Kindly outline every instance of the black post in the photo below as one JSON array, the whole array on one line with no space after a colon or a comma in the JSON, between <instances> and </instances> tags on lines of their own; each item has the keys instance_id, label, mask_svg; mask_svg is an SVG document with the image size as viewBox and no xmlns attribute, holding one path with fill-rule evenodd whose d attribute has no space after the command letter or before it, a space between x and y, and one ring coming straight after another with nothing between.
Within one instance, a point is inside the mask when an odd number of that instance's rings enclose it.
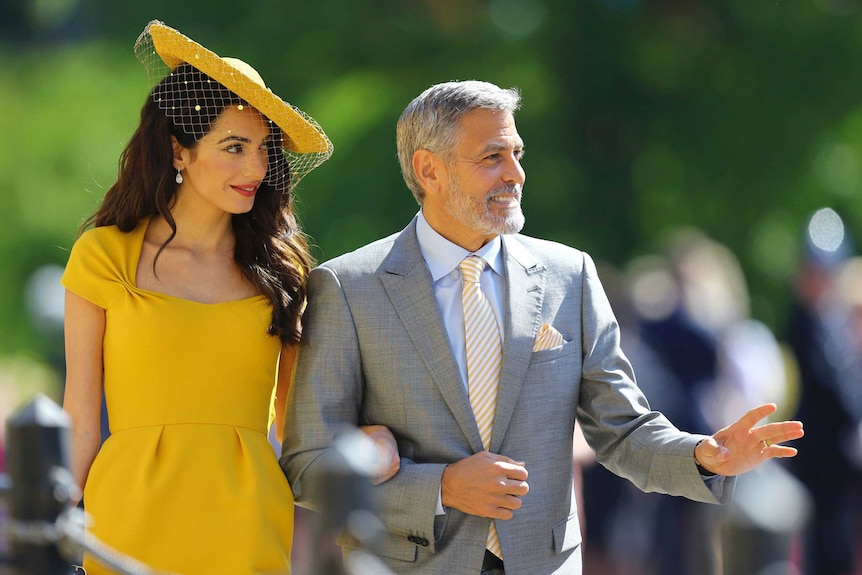
<instances>
[{"instance_id":1,"label":"black post","mask_svg":"<svg viewBox=\"0 0 862 575\"><path fill-rule=\"evenodd\" d=\"M326 502L316 517L317 521L315 536L320 541L334 541L339 533L353 540L362 547L372 550L383 528L373 511L372 487L368 477L373 473L375 454L373 445L358 428L345 428L334 441L334 448L327 457L326 470L317 488L324 494ZM335 556L331 545L319 545L314 560L315 568L312 575L385 575L391 572L368 552L352 552L363 556L363 561L344 564L339 553Z\"/></svg>"},{"instance_id":2,"label":"black post","mask_svg":"<svg viewBox=\"0 0 862 575\"><path fill-rule=\"evenodd\" d=\"M4 472L0 474L0 575L12 575L11 570L13 566L13 559L9 545L6 530L9 519L7 499L11 488L11 481L8 475ZM5 471L5 464L3 468Z\"/></svg>"},{"instance_id":3,"label":"black post","mask_svg":"<svg viewBox=\"0 0 862 575\"><path fill-rule=\"evenodd\" d=\"M11 547L19 575L64 575L71 572L72 566L63 559L54 539L46 536L55 525L57 517L70 505L69 496L74 484L69 469L69 422L67 414L55 403L46 396L40 394L9 417L6 432L7 447L6 456L7 473L11 480L9 495L10 518L13 525ZM21 530L28 532L27 536L20 535Z\"/></svg>"}]
</instances>

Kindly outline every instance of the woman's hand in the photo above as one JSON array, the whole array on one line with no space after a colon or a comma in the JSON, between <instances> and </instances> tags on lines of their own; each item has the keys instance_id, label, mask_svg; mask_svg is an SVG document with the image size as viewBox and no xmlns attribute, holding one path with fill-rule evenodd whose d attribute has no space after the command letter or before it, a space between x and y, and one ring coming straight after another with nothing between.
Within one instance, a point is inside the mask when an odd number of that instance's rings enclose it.
<instances>
[{"instance_id":1,"label":"woman's hand","mask_svg":"<svg viewBox=\"0 0 862 575\"><path fill-rule=\"evenodd\" d=\"M400 468L400 457L397 444L393 434L386 426L380 425L368 425L358 428L368 437L374 442L376 449L376 455L374 463L374 471L370 479L373 485L378 485L390 479L396 475Z\"/></svg>"}]
</instances>

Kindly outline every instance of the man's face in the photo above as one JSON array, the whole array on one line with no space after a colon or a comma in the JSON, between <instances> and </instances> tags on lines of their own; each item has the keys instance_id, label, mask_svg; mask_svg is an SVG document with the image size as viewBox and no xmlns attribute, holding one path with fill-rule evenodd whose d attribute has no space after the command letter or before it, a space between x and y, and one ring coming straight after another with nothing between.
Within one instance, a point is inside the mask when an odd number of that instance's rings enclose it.
<instances>
[{"instance_id":1,"label":"man's face","mask_svg":"<svg viewBox=\"0 0 862 575\"><path fill-rule=\"evenodd\" d=\"M461 136L455 148L453 160L446 165L448 173L448 185L442 197L442 211L445 215L445 231L438 230L452 241L472 251L498 235L516 233L522 229L525 220L520 204L525 174L520 162L523 155L523 143L517 132L513 116L507 112L479 109L466 114L461 121Z\"/></svg>"}]
</instances>

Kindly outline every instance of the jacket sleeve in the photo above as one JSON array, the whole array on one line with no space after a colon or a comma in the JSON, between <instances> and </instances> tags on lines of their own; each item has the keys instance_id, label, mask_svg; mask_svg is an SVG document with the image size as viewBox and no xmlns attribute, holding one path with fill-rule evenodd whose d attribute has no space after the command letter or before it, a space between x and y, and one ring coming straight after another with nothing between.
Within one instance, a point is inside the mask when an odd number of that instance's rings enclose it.
<instances>
[{"instance_id":1,"label":"jacket sleeve","mask_svg":"<svg viewBox=\"0 0 862 575\"><path fill-rule=\"evenodd\" d=\"M363 413L364 379L361 343L349 301L336 273L325 267L318 267L309 276L308 305L305 311L303 341L300 348L295 380L291 385L287 403L284 434L280 464L290 483L298 504L318 511L336 502L337 494L327 492L327 474L338 464L334 441L344 429L374 422L365 420ZM395 477L370 490L374 510L388 532L383 543L390 548L382 550L384 554L410 560L418 545L434 552L435 524L441 523L435 512L444 464L416 463L402 456L400 472ZM342 539L338 542L353 547L349 540Z\"/></svg>"},{"instance_id":2,"label":"jacket sleeve","mask_svg":"<svg viewBox=\"0 0 862 575\"><path fill-rule=\"evenodd\" d=\"M586 438L602 464L616 474L629 480L642 490L686 497L696 501L726 504L732 496L735 479L721 476L705 481L698 471L693 456L695 446L704 436L680 431L663 414L651 410L646 398L637 385L632 367L620 347L620 330L591 258L584 253L582 280L582 346L583 364L578 416Z\"/></svg>"}]
</instances>

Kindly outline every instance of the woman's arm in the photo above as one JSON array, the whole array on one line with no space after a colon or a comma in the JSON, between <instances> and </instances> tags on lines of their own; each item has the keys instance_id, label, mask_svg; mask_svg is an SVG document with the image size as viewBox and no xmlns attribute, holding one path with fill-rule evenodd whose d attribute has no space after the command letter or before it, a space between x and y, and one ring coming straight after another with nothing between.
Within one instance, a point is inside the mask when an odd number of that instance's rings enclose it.
<instances>
[{"instance_id":1,"label":"woman's arm","mask_svg":"<svg viewBox=\"0 0 862 575\"><path fill-rule=\"evenodd\" d=\"M276 436L280 444L283 440L284 426L284 415L287 397L296 361L298 349L298 345L283 345L279 360L277 378L275 404L275 416Z\"/></svg>"},{"instance_id":2,"label":"woman's arm","mask_svg":"<svg viewBox=\"0 0 862 575\"><path fill-rule=\"evenodd\" d=\"M91 466L101 443L101 427L100 423L103 373L103 339L105 331L105 310L67 289L65 299L65 313L64 318L65 334L66 378L63 407L71 419L71 463L73 476L78 486L83 490Z\"/></svg>"},{"instance_id":3,"label":"woman's arm","mask_svg":"<svg viewBox=\"0 0 862 575\"><path fill-rule=\"evenodd\" d=\"M384 482L393 477L398 471L400 467L400 460L397 443L391 431L383 425L366 425L359 428L371 439L375 446L377 459L376 464L376 473L371 479L372 483L376 485ZM284 439L284 415L288 391L293 377L298 351L298 345L284 345L282 349L278 367L276 395L275 402L275 414L276 436L280 444Z\"/></svg>"}]
</instances>

